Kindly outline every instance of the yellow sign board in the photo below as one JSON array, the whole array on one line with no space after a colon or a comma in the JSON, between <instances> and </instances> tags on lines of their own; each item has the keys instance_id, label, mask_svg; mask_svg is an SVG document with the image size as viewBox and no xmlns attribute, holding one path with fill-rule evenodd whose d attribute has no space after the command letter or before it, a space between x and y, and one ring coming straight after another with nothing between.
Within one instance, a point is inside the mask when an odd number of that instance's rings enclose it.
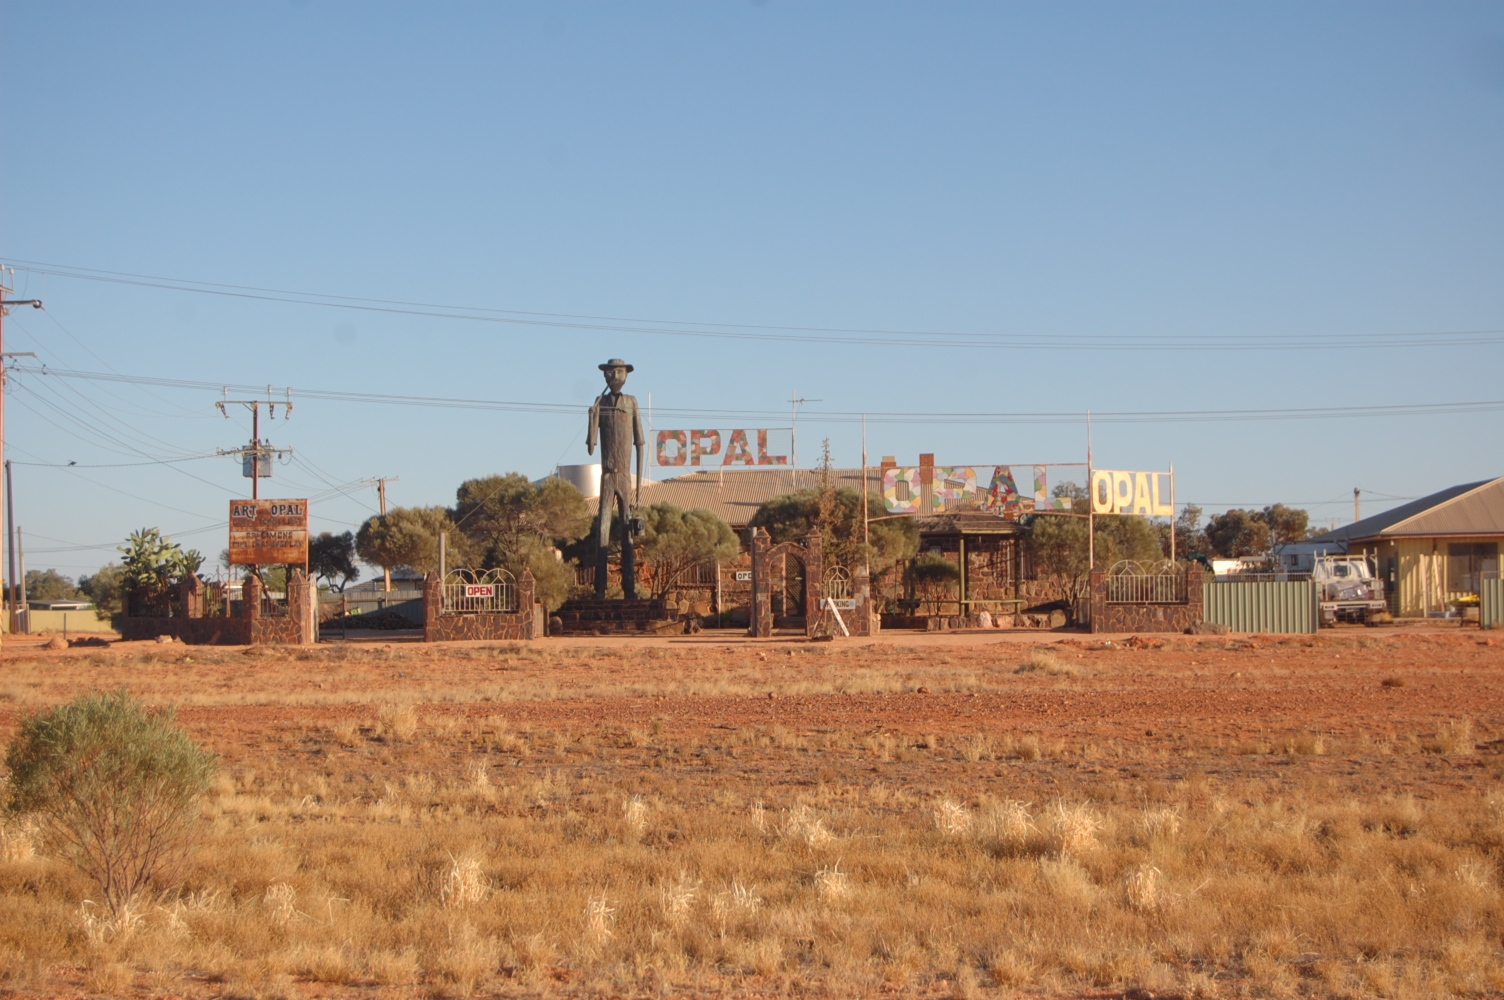
<instances>
[{"instance_id":1,"label":"yellow sign board","mask_svg":"<svg viewBox=\"0 0 1504 1000\"><path fill-rule=\"evenodd\" d=\"M1090 495L1093 514L1131 514L1145 516L1174 517L1174 499L1173 471L1128 471L1092 469Z\"/></svg>"}]
</instances>

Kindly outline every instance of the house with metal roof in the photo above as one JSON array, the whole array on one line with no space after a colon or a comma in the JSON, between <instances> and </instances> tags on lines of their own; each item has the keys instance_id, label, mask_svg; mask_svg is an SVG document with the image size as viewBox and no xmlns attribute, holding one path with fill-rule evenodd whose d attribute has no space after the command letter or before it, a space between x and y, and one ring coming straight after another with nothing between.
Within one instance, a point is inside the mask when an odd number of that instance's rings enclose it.
<instances>
[{"instance_id":1,"label":"house with metal roof","mask_svg":"<svg viewBox=\"0 0 1504 1000\"><path fill-rule=\"evenodd\" d=\"M1332 544L1334 552L1345 547L1348 554L1365 554L1376 562L1393 614L1403 617L1422 617L1448 613L1449 608L1477 602L1483 578L1498 576L1500 540L1504 540L1504 477L1452 487L1309 539L1308 545Z\"/></svg>"}]
</instances>

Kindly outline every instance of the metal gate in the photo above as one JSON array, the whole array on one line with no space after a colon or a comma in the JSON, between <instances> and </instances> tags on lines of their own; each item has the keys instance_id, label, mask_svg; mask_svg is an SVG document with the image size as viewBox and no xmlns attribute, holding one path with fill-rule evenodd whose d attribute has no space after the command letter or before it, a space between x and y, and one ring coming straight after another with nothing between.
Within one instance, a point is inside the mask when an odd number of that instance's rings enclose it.
<instances>
[{"instance_id":1,"label":"metal gate","mask_svg":"<svg viewBox=\"0 0 1504 1000\"><path fill-rule=\"evenodd\" d=\"M1316 585L1310 581L1227 580L1205 582L1203 591L1204 599L1203 617L1205 621L1227 625L1233 632L1262 633L1316 633L1319 623L1318 594Z\"/></svg>"},{"instance_id":2,"label":"metal gate","mask_svg":"<svg viewBox=\"0 0 1504 1000\"><path fill-rule=\"evenodd\" d=\"M1497 573L1490 576L1485 576L1480 582L1480 626L1485 629L1504 628L1504 581Z\"/></svg>"},{"instance_id":3,"label":"metal gate","mask_svg":"<svg viewBox=\"0 0 1504 1000\"><path fill-rule=\"evenodd\" d=\"M517 590L515 580L511 573L504 569L497 568L478 574L466 569L452 571L443 580L441 614L508 613L517 611Z\"/></svg>"}]
</instances>

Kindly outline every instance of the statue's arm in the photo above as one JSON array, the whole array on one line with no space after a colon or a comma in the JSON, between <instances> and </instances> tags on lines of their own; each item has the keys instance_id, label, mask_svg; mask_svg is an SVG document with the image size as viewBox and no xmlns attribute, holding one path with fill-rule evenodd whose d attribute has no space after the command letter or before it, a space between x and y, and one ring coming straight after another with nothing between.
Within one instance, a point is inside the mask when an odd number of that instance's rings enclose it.
<instances>
[{"instance_id":1,"label":"statue's arm","mask_svg":"<svg viewBox=\"0 0 1504 1000\"><path fill-rule=\"evenodd\" d=\"M593 455L597 442L598 428L599 398L590 407L588 415L587 444L587 454Z\"/></svg>"},{"instance_id":2,"label":"statue's arm","mask_svg":"<svg viewBox=\"0 0 1504 1000\"><path fill-rule=\"evenodd\" d=\"M642 425L640 407L634 401L633 411L634 431L634 443L636 448L637 472L634 503L640 505L641 499L641 487L644 479L645 457L645 446L646 440Z\"/></svg>"}]
</instances>

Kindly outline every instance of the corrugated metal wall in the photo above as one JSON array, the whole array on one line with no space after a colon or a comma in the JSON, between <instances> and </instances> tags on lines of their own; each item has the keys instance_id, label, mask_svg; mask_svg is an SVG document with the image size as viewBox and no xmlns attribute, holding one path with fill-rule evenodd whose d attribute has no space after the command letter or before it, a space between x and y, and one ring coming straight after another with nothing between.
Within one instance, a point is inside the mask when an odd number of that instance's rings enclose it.
<instances>
[{"instance_id":1,"label":"corrugated metal wall","mask_svg":"<svg viewBox=\"0 0 1504 1000\"><path fill-rule=\"evenodd\" d=\"M1504 628L1504 579L1497 578L1481 580L1480 593L1480 623L1483 628Z\"/></svg>"},{"instance_id":2,"label":"corrugated metal wall","mask_svg":"<svg viewBox=\"0 0 1504 1000\"><path fill-rule=\"evenodd\" d=\"M1313 633L1317 631L1319 619L1316 585L1309 581L1218 581L1204 583L1204 617L1206 621L1227 625L1233 632L1286 633Z\"/></svg>"}]
</instances>

